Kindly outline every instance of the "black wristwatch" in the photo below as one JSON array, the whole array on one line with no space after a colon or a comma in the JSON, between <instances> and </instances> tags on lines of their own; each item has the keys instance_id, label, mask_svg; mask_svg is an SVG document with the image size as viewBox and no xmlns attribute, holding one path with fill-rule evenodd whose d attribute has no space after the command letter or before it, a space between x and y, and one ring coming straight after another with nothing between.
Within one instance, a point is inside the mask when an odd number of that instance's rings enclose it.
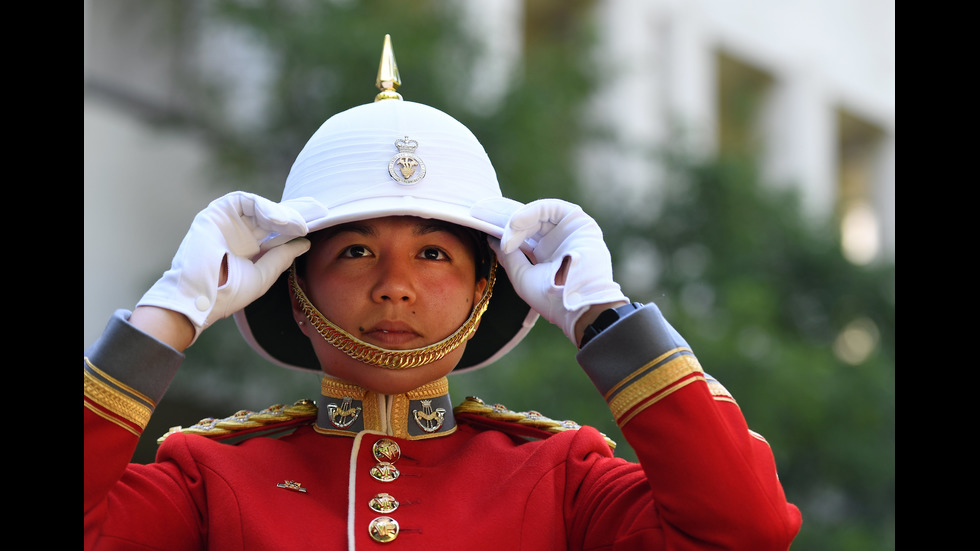
<instances>
[{"instance_id":1,"label":"black wristwatch","mask_svg":"<svg viewBox=\"0 0 980 551\"><path fill-rule=\"evenodd\" d=\"M633 302L616 308L611 308L604 311L599 315L593 323L586 327L579 348L583 348L591 339L620 319L628 315L643 306L640 302Z\"/></svg>"}]
</instances>

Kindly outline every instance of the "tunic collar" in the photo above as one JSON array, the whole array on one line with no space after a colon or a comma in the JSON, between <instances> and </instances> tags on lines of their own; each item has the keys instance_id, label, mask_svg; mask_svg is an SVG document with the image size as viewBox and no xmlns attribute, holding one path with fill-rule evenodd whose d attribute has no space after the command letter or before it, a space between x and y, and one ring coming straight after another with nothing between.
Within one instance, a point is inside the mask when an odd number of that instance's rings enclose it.
<instances>
[{"instance_id":1,"label":"tunic collar","mask_svg":"<svg viewBox=\"0 0 980 551\"><path fill-rule=\"evenodd\" d=\"M318 405L317 419L314 429L321 434L353 436L364 430L377 431L391 436L413 440L437 437L451 434L456 428L449 392L448 379L444 377L403 394L392 395L380 394L338 379L323 377L321 384L321 398Z\"/></svg>"}]
</instances>

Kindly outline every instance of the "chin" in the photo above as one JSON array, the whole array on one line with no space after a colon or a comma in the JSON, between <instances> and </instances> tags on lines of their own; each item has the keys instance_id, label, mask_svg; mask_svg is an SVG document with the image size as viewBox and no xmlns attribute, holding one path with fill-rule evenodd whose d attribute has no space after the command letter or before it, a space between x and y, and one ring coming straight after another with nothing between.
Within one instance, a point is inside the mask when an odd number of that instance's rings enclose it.
<instances>
[{"instance_id":1,"label":"chin","mask_svg":"<svg viewBox=\"0 0 980 551\"><path fill-rule=\"evenodd\" d=\"M454 353L435 362L422 366L398 370L386 369L350 360L341 369L334 369L324 368L324 372L328 375L357 385L368 390L383 394L400 394L405 393L446 376L454 369L459 359Z\"/></svg>"}]
</instances>

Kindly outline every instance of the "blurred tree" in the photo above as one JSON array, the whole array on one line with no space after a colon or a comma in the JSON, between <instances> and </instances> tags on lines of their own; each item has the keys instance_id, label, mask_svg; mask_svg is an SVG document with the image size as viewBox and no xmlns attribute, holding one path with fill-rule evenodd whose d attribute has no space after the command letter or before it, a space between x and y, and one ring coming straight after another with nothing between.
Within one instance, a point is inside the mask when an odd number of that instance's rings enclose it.
<instances>
[{"instance_id":1,"label":"blurred tree","mask_svg":"<svg viewBox=\"0 0 980 551\"><path fill-rule=\"evenodd\" d=\"M895 355L894 296L894 265L888 261L864 268L846 262L831 220L820 226L806 220L795 193L763 185L751 158L727 158L698 163L670 154L665 156L674 176L666 184L666 207L655 223L616 228L624 233L608 238L619 244L623 235L648 235L662 261L656 302L693 347L706 371L718 377L737 399L751 428L765 435L772 444L788 498L803 509L805 523L793 549L840 549L857 550L894 548ZM614 253L614 258L630 255L629 249Z\"/></svg>"},{"instance_id":2,"label":"blurred tree","mask_svg":"<svg viewBox=\"0 0 980 551\"><path fill-rule=\"evenodd\" d=\"M655 221L595 214L618 264L638 258L638 243L655 251L643 267L657 284L655 298L624 289L634 300L655 301L692 346L707 371L719 378L736 397L751 427L770 439L788 498L803 509L804 527L792 549L860 550L894 548L894 264L857 267L843 260L832 223L820 228L805 220L795 195L763 185L750 159L693 160L687 155L670 152L656 156L670 177L647 184L664 188L665 201ZM583 105L604 75L589 55L594 42L588 2L534 3L521 64L495 110L474 109L469 99L481 45L460 24L452 3L431 1L241 2L227 0L213 3L223 21L248 30L273 56L275 73L264 118L246 131L217 108L227 92L220 82L202 81L209 103L202 103L202 124L221 156L223 185L278 198L289 166L309 136L330 114L371 101L383 34L392 36L406 100L423 102L449 112L475 131L494 162L505 195L524 201L553 195L589 206L587 189L578 173L579 138L603 139L604 129L590 126ZM272 368L243 344L232 321L224 320L201 336L147 429L148 437L163 433L168 426L310 396L318 389L317 376ZM551 417L592 424L619 442L618 456L635 459L604 402L574 360L575 349L558 329L542 320L524 343L490 368L451 378L455 401L470 393L517 410L535 409ZM152 461L155 444L146 437L134 460ZM573 9L575 17L547 17L542 4L554 10Z\"/></svg>"}]
</instances>

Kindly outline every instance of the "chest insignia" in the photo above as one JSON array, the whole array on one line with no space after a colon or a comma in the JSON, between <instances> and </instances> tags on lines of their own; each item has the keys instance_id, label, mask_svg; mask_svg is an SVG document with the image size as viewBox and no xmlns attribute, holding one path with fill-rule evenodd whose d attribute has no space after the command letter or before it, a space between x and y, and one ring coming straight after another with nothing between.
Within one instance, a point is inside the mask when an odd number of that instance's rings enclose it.
<instances>
[{"instance_id":1,"label":"chest insignia","mask_svg":"<svg viewBox=\"0 0 980 551\"><path fill-rule=\"evenodd\" d=\"M300 482L292 481L293 480L288 480L281 483L277 484L277 487L300 492L305 493L307 492L307 489L303 487Z\"/></svg>"}]
</instances>

